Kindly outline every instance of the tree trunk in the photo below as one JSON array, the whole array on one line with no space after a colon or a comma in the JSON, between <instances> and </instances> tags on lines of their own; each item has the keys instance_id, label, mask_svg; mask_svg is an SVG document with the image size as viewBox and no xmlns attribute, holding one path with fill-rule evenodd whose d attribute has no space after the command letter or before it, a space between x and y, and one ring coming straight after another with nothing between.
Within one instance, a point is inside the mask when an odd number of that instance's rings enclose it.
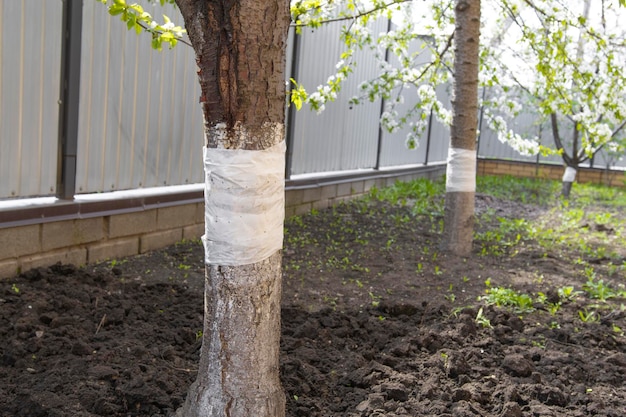
<instances>
[{"instance_id":1,"label":"tree trunk","mask_svg":"<svg viewBox=\"0 0 626 417\"><path fill-rule=\"evenodd\" d=\"M580 135L580 126L578 122L574 122L572 133L572 150L571 157L567 156L567 152L564 148L562 155L566 165L562 181L562 197L569 199L571 192L572 186L576 176L576 171L579 165L582 161L581 155L584 155L584 152L579 151L579 145L581 140ZM580 30L576 54L577 63L581 63L584 55L584 40L582 30ZM584 0L583 17L586 21L589 17L591 0ZM552 117L552 121L553 127L556 123L556 116L553 112ZM561 147L560 137L558 142L554 141ZM556 131L557 137L558 135L558 131Z\"/></svg>"},{"instance_id":2,"label":"tree trunk","mask_svg":"<svg viewBox=\"0 0 626 417\"><path fill-rule=\"evenodd\" d=\"M562 195L565 199L569 199L573 183L575 180L577 172L577 168L570 166L566 166L564 172L562 180Z\"/></svg>"},{"instance_id":3,"label":"tree trunk","mask_svg":"<svg viewBox=\"0 0 626 417\"><path fill-rule=\"evenodd\" d=\"M207 254L203 342L197 379L190 389L184 406L177 415L188 417L281 417L285 415L285 398L279 377L281 270L282 221L284 217L284 167L279 167L281 189L266 190L257 184L248 190L249 183L240 185L240 178L221 177L221 182L235 189L234 198L214 200L215 180L207 170L206 207L218 204L221 210L220 218L206 214L207 232L204 237ZM201 93L200 101L203 110L207 153L217 149L249 156L276 146L284 141L285 64L285 48L289 23L288 2L284 0L176 0L196 55ZM245 246L249 240L261 240L255 232L222 236L209 226L220 222L237 226L239 216L248 209L236 195L241 192L255 194L254 202L268 200L280 201L279 231L275 228L280 240L268 243L271 253L250 263L246 252L230 254L233 259L225 261L219 246L231 244L231 238ZM257 167L253 163L248 170L256 174ZM254 212L252 217L265 214Z\"/></svg>"},{"instance_id":4,"label":"tree trunk","mask_svg":"<svg viewBox=\"0 0 626 417\"><path fill-rule=\"evenodd\" d=\"M448 162L444 218L444 230L442 244L442 249L458 256L467 256L471 253L473 236L475 183L476 177L476 140L478 100L479 37L480 33L480 0L456 0L455 9L456 22L455 31L454 96L452 100L453 118Z\"/></svg>"}]
</instances>

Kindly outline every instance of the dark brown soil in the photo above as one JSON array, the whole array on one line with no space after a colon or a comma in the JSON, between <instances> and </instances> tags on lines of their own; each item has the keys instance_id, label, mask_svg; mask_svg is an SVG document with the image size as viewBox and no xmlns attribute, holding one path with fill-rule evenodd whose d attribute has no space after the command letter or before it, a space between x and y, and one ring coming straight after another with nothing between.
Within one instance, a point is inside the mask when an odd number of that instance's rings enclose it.
<instances>
[{"instance_id":1,"label":"dark brown soil","mask_svg":"<svg viewBox=\"0 0 626 417\"><path fill-rule=\"evenodd\" d=\"M626 416L626 337L626 314L621 297L600 301L583 292L571 301L558 296L558 287L574 286L579 292L586 281L585 268L593 267L596 277L615 288L624 281L624 247L613 248L610 256L597 258L558 244L550 247L522 238L516 246L477 240L472 258L456 259L438 252L441 222L440 216L414 216L408 206L360 202L292 219L287 223L284 256L281 374L287 398L288 416L504 416ZM186 242L153 253L81 268L61 264L28 272L0 283L0 416L168 416L180 406L196 372L202 316L203 257L200 243ZM498 225L497 216L532 219L559 214L539 208L477 195L477 212L484 215L477 231L485 232ZM531 313L488 305L484 299L487 281L493 287L509 287L536 297L540 291L547 297ZM605 236L615 232L610 229L580 224ZM556 313L549 312L550 301L563 303Z\"/></svg>"}]
</instances>

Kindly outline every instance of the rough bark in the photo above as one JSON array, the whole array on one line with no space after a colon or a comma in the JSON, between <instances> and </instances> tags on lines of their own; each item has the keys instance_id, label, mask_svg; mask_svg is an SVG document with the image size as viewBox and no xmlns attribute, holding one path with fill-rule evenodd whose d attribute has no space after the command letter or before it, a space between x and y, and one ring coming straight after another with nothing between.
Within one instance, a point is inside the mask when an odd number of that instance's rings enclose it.
<instances>
[{"instance_id":1,"label":"rough bark","mask_svg":"<svg viewBox=\"0 0 626 417\"><path fill-rule=\"evenodd\" d=\"M480 31L480 0L455 0L455 34L454 93L452 101L453 113L450 148L462 149L476 152L476 139L478 104L479 39ZM444 215L444 229L442 245L443 250L459 256L468 256L471 252L473 235L474 215L474 191L451 191L446 192ZM476 174L476 165L463 174L475 178Z\"/></svg>"},{"instance_id":2,"label":"rough bark","mask_svg":"<svg viewBox=\"0 0 626 417\"><path fill-rule=\"evenodd\" d=\"M231 267L208 265L205 286L205 319L202 350L197 379L189 390L184 410L179 414L184 417L212 417L217 416L242 417L246 416L277 417L285 415L285 398L279 379L280 303L281 287L281 254L277 253L271 257L257 264Z\"/></svg>"},{"instance_id":3,"label":"rough bark","mask_svg":"<svg viewBox=\"0 0 626 417\"><path fill-rule=\"evenodd\" d=\"M176 0L183 16L188 34L196 54L201 95L200 99L207 128L224 122L229 128L241 123L250 131L260 128L268 122L284 122L285 82L284 76L286 37L289 24L288 2L281 0L256 1L252 0ZM227 148L264 149L272 145L253 141L225 144ZM209 146L214 147L219 145L209 138Z\"/></svg>"},{"instance_id":4,"label":"rough bark","mask_svg":"<svg viewBox=\"0 0 626 417\"><path fill-rule=\"evenodd\" d=\"M206 146L210 148L264 150L284 140L285 50L289 22L288 2L281 0L220 0L176 0L196 55L201 93L200 101L204 117ZM281 271L281 252L255 264L235 266L207 265L205 285L205 312L202 351L197 379L190 389L184 406L177 415L188 417L282 417L285 413L285 397L279 379Z\"/></svg>"},{"instance_id":5,"label":"rough bark","mask_svg":"<svg viewBox=\"0 0 626 417\"><path fill-rule=\"evenodd\" d=\"M562 183L562 195L565 199L569 199L571 192L572 187L574 182L564 181Z\"/></svg>"}]
</instances>

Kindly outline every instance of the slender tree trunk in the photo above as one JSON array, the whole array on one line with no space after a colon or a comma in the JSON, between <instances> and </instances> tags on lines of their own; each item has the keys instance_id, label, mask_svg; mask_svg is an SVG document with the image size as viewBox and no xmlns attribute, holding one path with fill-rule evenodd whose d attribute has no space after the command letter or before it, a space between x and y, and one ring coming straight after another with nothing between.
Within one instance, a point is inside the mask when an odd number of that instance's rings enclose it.
<instances>
[{"instance_id":1,"label":"slender tree trunk","mask_svg":"<svg viewBox=\"0 0 626 417\"><path fill-rule=\"evenodd\" d=\"M580 131L578 122L574 122L572 134L572 150L571 157L567 157L567 153L564 149L563 157L565 164L566 164L562 181L562 196L568 200L570 196L572 187L576 177L576 172L581 162L581 155L584 155L584 152L579 151L580 140ZM582 30L579 34L576 55L577 62L581 63L584 53L584 40ZM584 2L583 15L584 19L588 19L590 10L591 0L585 0ZM553 112L553 125L554 127L556 117Z\"/></svg>"},{"instance_id":2,"label":"slender tree trunk","mask_svg":"<svg viewBox=\"0 0 626 417\"><path fill-rule=\"evenodd\" d=\"M474 221L476 165L476 140L478 100L479 37L480 33L480 0L456 0L455 5L456 24L455 31L454 96L452 101L453 117L447 175L442 249L459 256L467 256L471 253Z\"/></svg>"},{"instance_id":3,"label":"slender tree trunk","mask_svg":"<svg viewBox=\"0 0 626 417\"><path fill-rule=\"evenodd\" d=\"M285 64L285 48L289 22L288 2L284 0L176 0L196 54L201 92L200 102L204 113L206 148L211 149L262 151L275 146L284 140ZM198 375L188 394L184 407L177 414L184 417L281 417L285 415L285 398L279 378L280 311L281 289L281 254L279 249L264 259L246 264L207 261L205 287L205 311L203 341ZM239 198L229 202L219 201L223 209L232 211L233 217L221 221L236 221L235 216L241 208ZM264 193L258 189L259 200L284 197L284 184L278 196L276 190ZM228 238L223 236L211 236L207 225L207 249ZM236 183L238 178L224 178L226 183ZM211 204L211 192L207 191L207 207ZM259 236L234 236L238 239L256 238ZM207 214L206 223L216 220ZM207 173L207 190L212 186ZM279 235L282 239L282 216Z\"/></svg>"}]
</instances>

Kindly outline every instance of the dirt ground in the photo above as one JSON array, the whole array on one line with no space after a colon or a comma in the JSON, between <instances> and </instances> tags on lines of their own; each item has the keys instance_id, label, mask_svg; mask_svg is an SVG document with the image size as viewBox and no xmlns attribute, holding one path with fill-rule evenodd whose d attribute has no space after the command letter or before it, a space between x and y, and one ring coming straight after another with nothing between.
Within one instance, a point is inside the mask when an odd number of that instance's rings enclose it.
<instances>
[{"instance_id":1,"label":"dirt ground","mask_svg":"<svg viewBox=\"0 0 626 417\"><path fill-rule=\"evenodd\" d=\"M477 240L472 258L458 259L439 253L441 216L414 215L409 204L363 203L349 204L288 220L285 239L281 358L281 377L287 396L287 416L405 417L410 416L626 416L626 336L626 314L621 297L600 301L583 292L574 298L559 294L559 288L572 285L579 292L588 278L584 272L591 264L598 279L616 288L625 281L624 267L615 268L615 255L624 263L624 248L617 248L610 257L595 258L561 246L546 247L529 240L498 248ZM0 282L0 417L73 416L169 416L181 404L197 369L202 323L203 253L199 242L186 242L156 252L81 268L63 264L35 270ZM545 209L478 194L477 214L491 214L493 221L482 220L477 229L485 233L498 224L497 217L534 219L551 214ZM491 305L484 298L487 288L507 287L532 296L532 312ZM611 230L596 225L580 224L610 236ZM558 312L547 308L559 304ZM537 301L541 291L545 301Z\"/></svg>"}]
</instances>

